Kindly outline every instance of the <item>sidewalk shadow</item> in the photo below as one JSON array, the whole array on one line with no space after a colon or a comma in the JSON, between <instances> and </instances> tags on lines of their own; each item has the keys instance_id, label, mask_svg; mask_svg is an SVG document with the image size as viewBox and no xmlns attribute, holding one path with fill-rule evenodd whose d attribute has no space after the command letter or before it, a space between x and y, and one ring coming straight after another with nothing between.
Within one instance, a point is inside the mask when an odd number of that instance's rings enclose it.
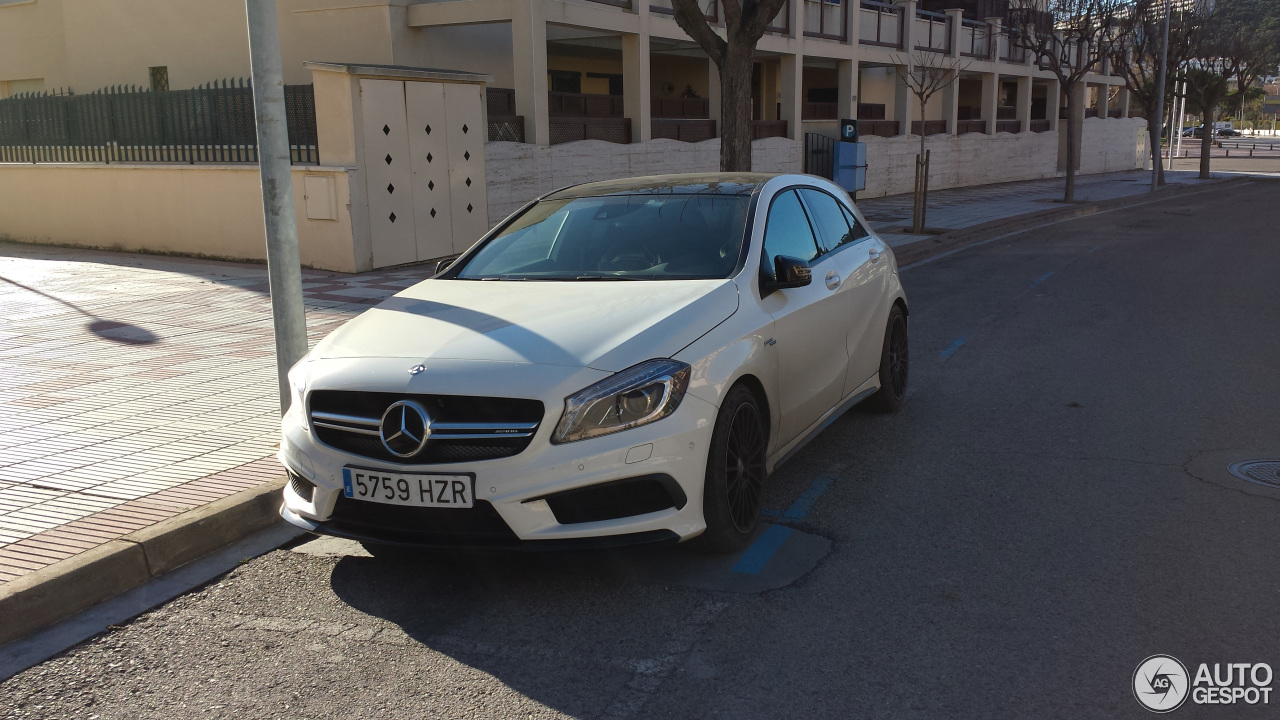
<instances>
[{"instance_id":1,"label":"sidewalk shadow","mask_svg":"<svg viewBox=\"0 0 1280 720\"><path fill-rule=\"evenodd\" d=\"M89 319L86 327L93 334L106 340L127 345L148 345L158 343L159 339L155 334L144 328L126 323L103 319L71 302L7 278L0 275L0 280L23 290L36 294L64 305Z\"/></svg>"}]
</instances>

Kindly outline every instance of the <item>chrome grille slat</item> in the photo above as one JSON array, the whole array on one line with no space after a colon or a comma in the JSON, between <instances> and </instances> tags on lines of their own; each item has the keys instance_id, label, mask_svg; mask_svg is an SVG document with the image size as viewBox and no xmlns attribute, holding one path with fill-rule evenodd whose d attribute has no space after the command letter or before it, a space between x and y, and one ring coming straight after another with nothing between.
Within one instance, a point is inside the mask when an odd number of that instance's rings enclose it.
<instances>
[{"instance_id":1,"label":"chrome grille slat","mask_svg":"<svg viewBox=\"0 0 1280 720\"><path fill-rule=\"evenodd\" d=\"M378 437L381 433L377 430L370 430L362 428L340 425L322 422L313 419L313 425L317 426L341 431L373 436Z\"/></svg>"},{"instance_id":2,"label":"chrome grille slat","mask_svg":"<svg viewBox=\"0 0 1280 720\"><path fill-rule=\"evenodd\" d=\"M313 411L311 415L314 420L323 420L376 427L380 426L381 418L369 418L365 417L333 413Z\"/></svg>"},{"instance_id":3,"label":"chrome grille slat","mask_svg":"<svg viewBox=\"0 0 1280 720\"><path fill-rule=\"evenodd\" d=\"M528 438L534 434L530 432L493 434L495 433L475 434L450 434L436 433L434 427L429 438L437 440L476 439L522 438Z\"/></svg>"}]
</instances>

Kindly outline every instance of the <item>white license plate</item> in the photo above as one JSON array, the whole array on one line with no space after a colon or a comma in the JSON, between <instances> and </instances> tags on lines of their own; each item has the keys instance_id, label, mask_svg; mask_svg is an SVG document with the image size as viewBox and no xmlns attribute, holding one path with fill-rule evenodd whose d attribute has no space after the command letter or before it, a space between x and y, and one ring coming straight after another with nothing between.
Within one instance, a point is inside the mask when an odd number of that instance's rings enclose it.
<instances>
[{"instance_id":1,"label":"white license plate","mask_svg":"<svg viewBox=\"0 0 1280 720\"><path fill-rule=\"evenodd\" d=\"M347 467L343 469L344 483L344 494L347 498L396 505L425 507L466 508L473 507L474 484L471 476L416 473L400 473L358 468Z\"/></svg>"}]
</instances>

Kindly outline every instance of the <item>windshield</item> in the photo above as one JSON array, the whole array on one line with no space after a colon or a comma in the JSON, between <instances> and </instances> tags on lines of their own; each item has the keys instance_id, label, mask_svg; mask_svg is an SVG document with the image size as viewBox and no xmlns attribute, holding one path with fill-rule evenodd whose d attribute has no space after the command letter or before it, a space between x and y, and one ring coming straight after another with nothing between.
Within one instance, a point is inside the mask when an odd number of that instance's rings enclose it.
<instances>
[{"instance_id":1,"label":"windshield","mask_svg":"<svg viewBox=\"0 0 1280 720\"><path fill-rule=\"evenodd\" d=\"M628 195L550 200L537 203L465 261L455 277L476 280L585 280L614 279L659 280L727 278L737 265L750 197L734 195L682 194L678 195Z\"/></svg>"}]
</instances>

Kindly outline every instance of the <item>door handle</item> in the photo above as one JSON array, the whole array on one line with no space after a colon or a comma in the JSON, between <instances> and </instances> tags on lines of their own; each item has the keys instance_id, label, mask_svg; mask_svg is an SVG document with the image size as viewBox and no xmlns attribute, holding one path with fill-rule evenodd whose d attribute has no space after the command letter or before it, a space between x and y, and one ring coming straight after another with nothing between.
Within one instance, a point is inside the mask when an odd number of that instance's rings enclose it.
<instances>
[{"instance_id":1,"label":"door handle","mask_svg":"<svg viewBox=\"0 0 1280 720\"><path fill-rule=\"evenodd\" d=\"M828 272L825 278L826 287L830 290L835 290L840 286L842 279L834 270Z\"/></svg>"},{"instance_id":2,"label":"door handle","mask_svg":"<svg viewBox=\"0 0 1280 720\"><path fill-rule=\"evenodd\" d=\"M875 248L871 248L868 252L871 263L878 263L881 258L881 254L880 250Z\"/></svg>"}]
</instances>

